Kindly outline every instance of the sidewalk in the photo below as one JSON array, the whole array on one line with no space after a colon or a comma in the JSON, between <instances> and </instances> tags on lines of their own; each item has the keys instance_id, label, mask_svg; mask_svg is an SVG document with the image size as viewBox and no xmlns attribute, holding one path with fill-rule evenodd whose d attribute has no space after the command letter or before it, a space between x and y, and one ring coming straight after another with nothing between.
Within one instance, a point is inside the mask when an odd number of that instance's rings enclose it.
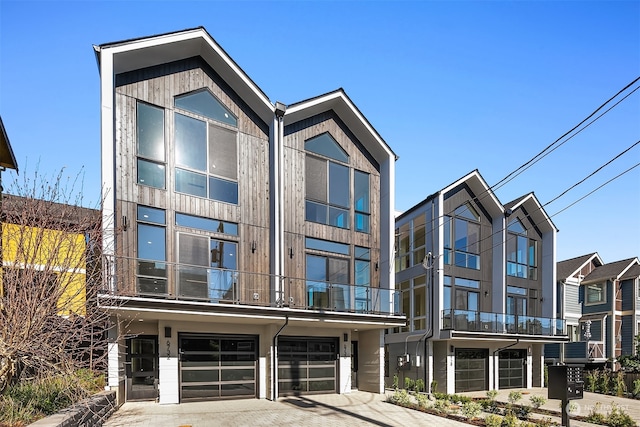
<instances>
[{"instance_id":1,"label":"sidewalk","mask_svg":"<svg viewBox=\"0 0 640 427\"><path fill-rule=\"evenodd\" d=\"M624 411L640 425L640 401L632 399L587 392L585 390L583 399L571 401L578 405L575 411L575 415L587 416L596 405L600 403L598 412L606 415L611 409L614 404ZM547 388L533 388L531 389L513 389L499 390L496 400L500 402L508 403L508 396L511 391L518 391L523 393L522 399L517 403L522 404L530 405L529 396L538 395L547 398L548 392ZM561 400L549 400L541 408L559 412ZM468 396L486 398L486 391L479 392L459 393ZM571 426L589 426L590 424L572 420Z\"/></svg>"}]
</instances>

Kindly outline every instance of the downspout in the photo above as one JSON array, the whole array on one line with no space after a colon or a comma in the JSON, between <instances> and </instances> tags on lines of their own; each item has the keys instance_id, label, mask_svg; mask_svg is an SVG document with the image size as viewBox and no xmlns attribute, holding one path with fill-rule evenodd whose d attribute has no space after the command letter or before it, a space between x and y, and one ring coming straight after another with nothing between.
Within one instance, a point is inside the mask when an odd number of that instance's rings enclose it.
<instances>
[{"instance_id":1,"label":"downspout","mask_svg":"<svg viewBox=\"0 0 640 427\"><path fill-rule=\"evenodd\" d=\"M432 307L430 315L427 316L429 320L427 330L416 343L415 353L417 358L417 353L420 342L424 340L424 352L423 350L424 358L423 364L425 388L426 390L429 386L427 380L427 340L433 337L433 301L434 297L433 274L434 273L433 266L433 257L432 252L428 252L425 262L426 262L426 269L430 271L427 276L429 280L429 304L425 305L428 307ZM417 367L416 368L416 378L418 374Z\"/></svg>"},{"instance_id":2,"label":"downspout","mask_svg":"<svg viewBox=\"0 0 640 427\"><path fill-rule=\"evenodd\" d=\"M278 338L280 334L283 330L288 324L289 320L288 314L287 313L285 322L273 337L272 358L272 393L271 400L276 402L277 398L277 350Z\"/></svg>"},{"instance_id":3,"label":"downspout","mask_svg":"<svg viewBox=\"0 0 640 427\"><path fill-rule=\"evenodd\" d=\"M496 349L493 353L493 358L494 366L495 368L495 359L496 353L497 353L503 350L510 348L519 344L519 337L518 339L517 337L516 342L504 347ZM497 374L494 370L493 375L493 390L497 390L496 385L496 380Z\"/></svg>"}]
</instances>

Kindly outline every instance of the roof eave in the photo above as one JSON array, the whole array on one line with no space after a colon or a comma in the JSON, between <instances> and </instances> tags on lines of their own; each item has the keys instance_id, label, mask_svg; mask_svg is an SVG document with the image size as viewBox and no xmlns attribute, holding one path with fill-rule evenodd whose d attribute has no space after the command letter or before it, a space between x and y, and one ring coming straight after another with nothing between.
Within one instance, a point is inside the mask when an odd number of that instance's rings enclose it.
<instances>
[{"instance_id":1,"label":"roof eave","mask_svg":"<svg viewBox=\"0 0 640 427\"><path fill-rule=\"evenodd\" d=\"M13 169L18 173L18 165L12 148L4 125L0 115L0 167L11 169Z\"/></svg>"}]
</instances>

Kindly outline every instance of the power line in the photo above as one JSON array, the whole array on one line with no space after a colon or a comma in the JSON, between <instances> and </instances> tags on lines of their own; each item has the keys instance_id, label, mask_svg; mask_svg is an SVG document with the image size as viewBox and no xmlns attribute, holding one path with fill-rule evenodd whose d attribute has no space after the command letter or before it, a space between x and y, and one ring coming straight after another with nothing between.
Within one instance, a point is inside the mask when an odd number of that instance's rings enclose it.
<instances>
[{"instance_id":1,"label":"power line","mask_svg":"<svg viewBox=\"0 0 640 427\"><path fill-rule=\"evenodd\" d=\"M601 166L581 180L564 191L560 194L543 205L543 207L548 205L565 195L566 193L580 185L617 159L632 149L639 144L640 144L640 140L635 143L619 154Z\"/></svg>"}]
</instances>

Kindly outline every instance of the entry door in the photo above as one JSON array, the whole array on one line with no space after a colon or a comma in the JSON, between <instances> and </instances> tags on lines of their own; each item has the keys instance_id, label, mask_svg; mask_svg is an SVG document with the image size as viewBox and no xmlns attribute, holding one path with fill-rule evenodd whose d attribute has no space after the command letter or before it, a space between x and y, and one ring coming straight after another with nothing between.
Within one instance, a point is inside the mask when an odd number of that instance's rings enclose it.
<instances>
[{"instance_id":1,"label":"entry door","mask_svg":"<svg viewBox=\"0 0 640 427\"><path fill-rule=\"evenodd\" d=\"M352 341L351 344L351 385L352 389L357 389L358 385L358 341Z\"/></svg>"},{"instance_id":2,"label":"entry door","mask_svg":"<svg viewBox=\"0 0 640 427\"><path fill-rule=\"evenodd\" d=\"M126 340L127 349L126 362L126 400L155 400L158 396L158 336L139 336Z\"/></svg>"},{"instance_id":3,"label":"entry door","mask_svg":"<svg viewBox=\"0 0 640 427\"><path fill-rule=\"evenodd\" d=\"M525 350L515 350L512 349L499 352L499 386L501 389L514 388L524 388L525 368L525 359L526 355Z\"/></svg>"}]
</instances>

